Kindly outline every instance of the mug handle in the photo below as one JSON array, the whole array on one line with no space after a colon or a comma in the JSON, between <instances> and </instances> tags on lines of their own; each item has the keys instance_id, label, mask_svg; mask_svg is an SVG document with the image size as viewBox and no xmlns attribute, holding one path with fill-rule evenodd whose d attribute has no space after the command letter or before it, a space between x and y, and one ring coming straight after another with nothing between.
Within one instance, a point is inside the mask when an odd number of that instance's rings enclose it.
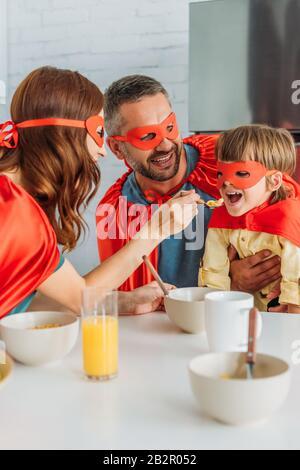
<instances>
[{"instance_id":1,"label":"mug handle","mask_svg":"<svg viewBox=\"0 0 300 470\"><path fill-rule=\"evenodd\" d=\"M244 330L246 329L247 342L244 344L239 344L239 348L243 348L248 346L248 322L247 325L247 329L246 327L244 323L245 315L249 315L248 316L249 319L251 309L246 308L248 309L242 309L240 310L241 320L240 325L241 331L240 329L241 336L244 335ZM257 332L256 339L258 339L261 337L263 328L263 324L262 315L259 313L257 316Z\"/></svg>"}]
</instances>

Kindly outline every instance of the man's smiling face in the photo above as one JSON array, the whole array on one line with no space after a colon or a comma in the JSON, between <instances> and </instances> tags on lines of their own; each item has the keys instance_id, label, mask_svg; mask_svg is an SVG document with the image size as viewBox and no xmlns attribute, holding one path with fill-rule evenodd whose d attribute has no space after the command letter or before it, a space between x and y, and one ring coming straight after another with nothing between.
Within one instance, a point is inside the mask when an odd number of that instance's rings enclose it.
<instances>
[{"instance_id":1,"label":"man's smiling face","mask_svg":"<svg viewBox=\"0 0 300 470\"><path fill-rule=\"evenodd\" d=\"M155 148L151 150L140 150L128 142L121 144L119 148L122 153L124 158L133 170L145 177L155 181L167 181L173 178L177 175L182 157L183 143L179 134L177 140L170 140L166 138ZM132 103L126 103L121 106L120 111L122 118L123 125L120 134L125 135L132 129L153 125L161 124L172 112L170 104L166 97L162 93L152 96L146 96L139 101ZM151 140L151 134L145 134L142 140Z\"/></svg>"}]
</instances>

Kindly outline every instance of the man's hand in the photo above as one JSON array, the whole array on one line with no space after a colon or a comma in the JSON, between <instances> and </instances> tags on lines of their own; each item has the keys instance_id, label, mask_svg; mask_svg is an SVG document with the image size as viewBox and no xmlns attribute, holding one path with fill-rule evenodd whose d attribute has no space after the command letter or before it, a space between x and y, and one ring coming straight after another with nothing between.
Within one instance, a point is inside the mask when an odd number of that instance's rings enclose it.
<instances>
[{"instance_id":1,"label":"man's hand","mask_svg":"<svg viewBox=\"0 0 300 470\"><path fill-rule=\"evenodd\" d=\"M155 282L140 288L136 289L131 292L121 293L119 295L119 307L121 314L134 315L139 315L154 312L163 309L163 305L164 295L161 289L157 283ZM175 289L175 287L168 284L164 284L169 291Z\"/></svg>"},{"instance_id":2,"label":"man's hand","mask_svg":"<svg viewBox=\"0 0 300 470\"><path fill-rule=\"evenodd\" d=\"M228 255L231 265L230 269L231 283L231 290L246 292L253 294L262 290L272 283L281 280L281 259L277 256L270 258L272 252L265 250L260 252L253 256L240 260L237 252L232 245L229 249Z\"/></svg>"}]
</instances>

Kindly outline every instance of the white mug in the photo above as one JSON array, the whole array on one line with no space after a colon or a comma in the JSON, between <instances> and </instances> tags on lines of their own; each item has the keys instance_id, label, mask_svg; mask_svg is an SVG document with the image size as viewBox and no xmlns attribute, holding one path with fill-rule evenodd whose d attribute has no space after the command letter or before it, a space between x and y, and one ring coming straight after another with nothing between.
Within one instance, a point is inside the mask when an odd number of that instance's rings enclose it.
<instances>
[{"instance_id":1,"label":"white mug","mask_svg":"<svg viewBox=\"0 0 300 470\"><path fill-rule=\"evenodd\" d=\"M211 352L246 352L248 348L249 318L250 311L254 306L254 297L250 294L239 292L216 292L205 295L205 319L209 348ZM262 329L262 319L260 314L258 318L257 338L261 337Z\"/></svg>"}]
</instances>

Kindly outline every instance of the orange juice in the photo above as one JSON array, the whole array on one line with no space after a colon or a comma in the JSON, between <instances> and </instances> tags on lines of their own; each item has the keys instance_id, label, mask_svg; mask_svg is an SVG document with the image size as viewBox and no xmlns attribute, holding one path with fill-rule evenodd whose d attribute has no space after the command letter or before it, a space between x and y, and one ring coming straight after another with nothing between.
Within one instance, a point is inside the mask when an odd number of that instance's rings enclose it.
<instances>
[{"instance_id":1,"label":"orange juice","mask_svg":"<svg viewBox=\"0 0 300 470\"><path fill-rule=\"evenodd\" d=\"M118 319L108 315L106 316L97 316L85 317L82 322L83 342L83 349L84 369L87 376L91 378L102 379L107 379L116 376L118 371Z\"/></svg>"}]
</instances>

